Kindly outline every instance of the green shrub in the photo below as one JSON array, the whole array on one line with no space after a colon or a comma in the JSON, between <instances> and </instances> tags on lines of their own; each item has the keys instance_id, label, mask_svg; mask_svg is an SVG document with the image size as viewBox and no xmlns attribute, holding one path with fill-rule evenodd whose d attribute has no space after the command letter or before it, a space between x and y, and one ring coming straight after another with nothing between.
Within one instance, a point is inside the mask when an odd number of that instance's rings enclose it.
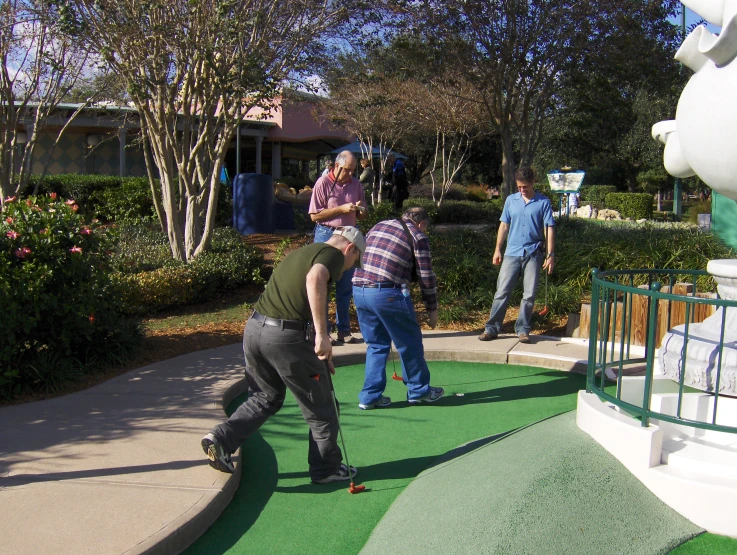
<instances>
[{"instance_id":1,"label":"green shrub","mask_svg":"<svg viewBox=\"0 0 737 555\"><path fill-rule=\"evenodd\" d=\"M116 279L120 284L121 296L127 313L139 315L150 314L174 307L210 300L221 295L224 291L263 281L260 274L263 259L254 248L247 245L237 231L231 228L216 228L210 251L202 254L187 264L172 259L166 236L151 226L138 225L126 227L120 231L114 261L117 270Z\"/></svg>"},{"instance_id":2,"label":"green shrub","mask_svg":"<svg viewBox=\"0 0 737 555\"><path fill-rule=\"evenodd\" d=\"M478 202L486 202L489 198L486 191L486 187L482 185L469 185L466 189L467 200Z\"/></svg>"},{"instance_id":3,"label":"green shrub","mask_svg":"<svg viewBox=\"0 0 737 555\"><path fill-rule=\"evenodd\" d=\"M125 319L121 300L109 276L108 237L95 223L86 223L74 201L62 202L54 194L6 201L0 223L0 312L3 316L3 332L0 336L0 394L8 398L23 391L53 389L58 382L84 372L118 363L131 355L141 335L136 324Z\"/></svg>"},{"instance_id":4,"label":"green shrub","mask_svg":"<svg viewBox=\"0 0 737 555\"><path fill-rule=\"evenodd\" d=\"M534 187L535 191L540 193L544 195L555 205L558 199L558 194L552 192L549 183L546 179L537 182ZM512 189L511 193L517 192L516 184Z\"/></svg>"},{"instance_id":5,"label":"green shrub","mask_svg":"<svg viewBox=\"0 0 737 555\"><path fill-rule=\"evenodd\" d=\"M197 300L198 287L195 281L195 272L185 264L176 266L169 266L136 273L120 274L115 277L119 280L122 301L123 300L127 313L140 315L153 313L172 307L191 304Z\"/></svg>"},{"instance_id":6,"label":"green shrub","mask_svg":"<svg viewBox=\"0 0 737 555\"><path fill-rule=\"evenodd\" d=\"M425 183L411 185L409 190L411 199L428 199L432 200L432 185ZM465 188L457 184L452 184L450 188L445 194L443 198L443 203L447 200L467 200L468 198ZM440 188L436 186L435 191L435 196L436 200L440 198Z\"/></svg>"},{"instance_id":7,"label":"green shrub","mask_svg":"<svg viewBox=\"0 0 737 555\"><path fill-rule=\"evenodd\" d=\"M653 196L648 193L608 193L605 198L605 204L607 208L618 211L623 218L630 218L635 220L644 219L651 219L653 211Z\"/></svg>"},{"instance_id":8,"label":"green shrub","mask_svg":"<svg viewBox=\"0 0 737 555\"><path fill-rule=\"evenodd\" d=\"M410 198L404 202L404 209L414 206L421 206L427 210L433 224L480 224L497 225L503 206L501 199L497 199L481 203L470 201L455 201L445 200L439 208L431 200L414 198Z\"/></svg>"},{"instance_id":9,"label":"green shrub","mask_svg":"<svg viewBox=\"0 0 737 555\"><path fill-rule=\"evenodd\" d=\"M116 185L107 187L103 189L94 191L89 198L89 210L94 210L98 218L106 222L121 222L154 219L156 215L151 194L148 178L124 178Z\"/></svg>"},{"instance_id":10,"label":"green shrub","mask_svg":"<svg viewBox=\"0 0 737 555\"><path fill-rule=\"evenodd\" d=\"M548 276L548 306L554 315L580 311L580 304L590 299L591 269L596 268L610 270L666 268L675 269L704 269L709 259L728 258L735 256L714 234L699 232L696 227L683 224L667 224L623 222L605 222L572 218L558 221L556 227L556 261L554 273ZM440 321L444 324L467 324L481 321L488 316L496 286L499 268L491 263L497 233L459 230L446 233L430 233L430 239L434 270L437 276ZM545 301L545 284L541 275L536 304L541 307ZM713 280L708 276L699 280L699 289L705 291L714 290ZM517 305L522 297L518 286L511 295L510 306Z\"/></svg>"},{"instance_id":11,"label":"green shrub","mask_svg":"<svg viewBox=\"0 0 737 555\"><path fill-rule=\"evenodd\" d=\"M615 186L607 185L583 185L580 191L580 197L579 206L590 205L597 209L606 208L606 195L610 193L615 193L617 190Z\"/></svg>"},{"instance_id":12,"label":"green shrub","mask_svg":"<svg viewBox=\"0 0 737 555\"><path fill-rule=\"evenodd\" d=\"M311 219L306 209L302 208L303 207L295 202L292 207L294 218L295 230L304 233L313 230L315 223Z\"/></svg>"},{"instance_id":13,"label":"green shrub","mask_svg":"<svg viewBox=\"0 0 737 555\"><path fill-rule=\"evenodd\" d=\"M218 194L218 199L216 217L216 225L219 227L228 227L232 226L233 220L233 189L232 185L226 185L221 183Z\"/></svg>"},{"instance_id":14,"label":"green shrub","mask_svg":"<svg viewBox=\"0 0 737 555\"><path fill-rule=\"evenodd\" d=\"M110 229L115 238L115 244L111 261L114 271L124 274L131 274L179 265L180 263L172 258L172 252L167 236L159 229L158 225L152 223L130 222Z\"/></svg>"},{"instance_id":15,"label":"green shrub","mask_svg":"<svg viewBox=\"0 0 737 555\"><path fill-rule=\"evenodd\" d=\"M82 213L92 216L94 211L90 205L90 199L95 192L114 187L119 187L121 183L121 178L116 176L73 174L61 174L57 175L46 175L38 190L40 194L56 193L65 199L74 199L79 206ZM23 194L30 194L40 179L39 175L31 175L28 186Z\"/></svg>"},{"instance_id":16,"label":"green shrub","mask_svg":"<svg viewBox=\"0 0 737 555\"><path fill-rule=\"evenodd\" d=\"M711 201L711 197L710 199L693 201L686 205L686 217L687 221L694 224L698 224L698 214L711 214L712 210Z\"/></svg>"},{"instance_id":17,"label":"green shrub","mask_svg":"<svg viewBox=\"0 0 737 555\"><path fill-rule=\"evenodd\" d=\"M365 234L375 225L379 222L390 219L396 218L400 215L395 211L393 202L386 200L384 202L369 206L367 216L357 222L357 227ZM405 207L409 201L405 201Z\"/></svg>"}]
</instances>

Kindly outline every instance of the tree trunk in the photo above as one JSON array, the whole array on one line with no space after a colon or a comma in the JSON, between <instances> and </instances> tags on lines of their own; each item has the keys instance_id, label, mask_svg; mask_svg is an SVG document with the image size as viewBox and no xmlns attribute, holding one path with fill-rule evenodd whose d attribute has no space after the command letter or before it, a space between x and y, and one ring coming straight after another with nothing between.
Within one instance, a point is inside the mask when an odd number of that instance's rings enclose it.
<instances>
[{"instance_id":1,"label":"tree trunk","mask_svg":"<svg viewBox=\"0 0 737 555\"><path fill-rule=\"evenodd\" d=\"M515 191L515 181L514 177L515 171L515 159L511 131L508 127L504 127L500 132L500 136L502 148L502 164L503 186L502 195L505 200L511 193Z\"/></svg>"}]
</instances>

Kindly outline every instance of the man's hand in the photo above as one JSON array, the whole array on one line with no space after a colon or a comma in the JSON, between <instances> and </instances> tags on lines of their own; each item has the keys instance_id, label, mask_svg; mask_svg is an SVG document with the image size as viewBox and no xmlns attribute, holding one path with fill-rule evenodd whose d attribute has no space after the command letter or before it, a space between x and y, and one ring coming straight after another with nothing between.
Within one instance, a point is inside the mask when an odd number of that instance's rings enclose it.
<instances>
[{"instance_id":1,"label":"man's hand","mask_svg":"<svg viewBox=\"0 0 737 555\"><path fill-rule=\"evenodd\" d=\"M542 266L542 269L547 271L548 274L552 274L554 265L554 258L555 257L551 256L546 258Z\"/></svg>"},{"instance_id":2,"label":"man's hand","mask_svg":"<svg viewBox=\"0 0 737 555\"><path fill-rule=\"evenodd\" d=\"M433 310L428 312L429 325L431 329L435 329L437 327L438 321L438 312L437 310Z\"/></svg>"},{"instance_id":3,"label":"man's hand","mask_svg":"<svg viewBox=\"0 0 737 555\"><path fill-rule=\"evenodd\" d=\"M497 265L501 264L503 257L501 251L497 248L494 253L492 261L493 265Z\"/></svg>"},{"instance_id":4,"label":"man's hand","mask_svg":"<svg viewBox=\"0 0 737 555\"><path fill-rule=\"evenodd\" d=\"M359 211L360 209L358 205L353 203L347 203L345 204L344 204L339 207L342 213L350 213Z\"/></svg>"},{"instance_id":5,"label":"man's hand","mask_svg":"<svg viewBox=\"0 0 737 555\"><path fill-rule=\"evenodd\" d=\"M331 375L335 375L336 371L335 372L335 367L331 359L325 362L327 363L326 364L328 369Z\"/></svg>"},{"instance_id":6,"label":"man's hand","mask_svg":"<svg viewBox=\"0 0 737 555\"><path fill-rule=\"evenodd\" d=\"M328 334L317 332L315 339L315 352L319 359L327 361L332 366L331 358L332 360L332 345Z\"/></svg>"}]
</instances>

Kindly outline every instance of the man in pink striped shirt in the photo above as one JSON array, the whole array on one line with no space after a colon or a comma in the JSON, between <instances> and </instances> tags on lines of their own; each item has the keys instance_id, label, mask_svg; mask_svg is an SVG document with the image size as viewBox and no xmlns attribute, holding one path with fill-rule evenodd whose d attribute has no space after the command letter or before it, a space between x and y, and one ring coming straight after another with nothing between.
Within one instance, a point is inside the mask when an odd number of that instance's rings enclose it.
<instances>
[{"instance_id":1,"label":"man in pink striped shirt","mask_svg":"<svg viewBox=\"0 0 737 555\"><path fill-rule=\"evenodd\" d=\"M326 242L338 226L356 226L356 220L364 218L367 210L363 187L359 180L354 177L357 165L356 157L350 151L343 151L336 158L334 166L327 175L321 177L317 180L313 189L309 210L310 217L316 224L314 234L314 242ZM355 340L351 334L349 310L352 294L351 282L353 275L353 269L345 271L342 277L336 284L336 313L337 343L353 343Z\"/></svg>"}]
</instances>

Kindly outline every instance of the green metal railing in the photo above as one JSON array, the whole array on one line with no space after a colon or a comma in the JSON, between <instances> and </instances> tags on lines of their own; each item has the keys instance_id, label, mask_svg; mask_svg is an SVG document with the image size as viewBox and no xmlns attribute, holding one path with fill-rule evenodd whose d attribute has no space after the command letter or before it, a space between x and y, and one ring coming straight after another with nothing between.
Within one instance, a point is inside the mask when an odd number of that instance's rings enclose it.
<instances>
[{"instance_id":1,"label":"green metal railing","mask_svg":"<svg viewBox=\"0 0 737 555\"><path fill-rule=\"evenodd\" d=\"M680 425L723 432L737 433L737 427L716 424L722 368L726 314L726 307L737 307L737 302L714 298L697 297L698 286L711 287L712 279L707 272L696 270L656 270L600 271L594 268L592 275L591 315L587 377L587 392L596 394L600 399L610 402L640 420L643 427L648 427L651 418ZM714 388L710 394L714 395L713 408L709 419L702 421L682 417L683 394L690 389L684 383L686 372L682 365L679 375L677 409L673 415L651 410L655 354L659 339L656 335L660 307L666 306L665 329L658 330L663 333L672 328L671 321L673 307L676 302L685 304L684 338L681 359L686 361L690 326L694 323L694 315L699 304L725 308L721 312L721 331L716 360ZM623 369L644 364L644 392L641 407L621 399ZM645 305L645 337L644 354L633 355L633 300L638 297L639 305ZM616 395L604 391L607 369L616 370ZM684 282L691 285L691 293L683 295L662 291L666 288Z\"/></svg>"}]
</instances>

